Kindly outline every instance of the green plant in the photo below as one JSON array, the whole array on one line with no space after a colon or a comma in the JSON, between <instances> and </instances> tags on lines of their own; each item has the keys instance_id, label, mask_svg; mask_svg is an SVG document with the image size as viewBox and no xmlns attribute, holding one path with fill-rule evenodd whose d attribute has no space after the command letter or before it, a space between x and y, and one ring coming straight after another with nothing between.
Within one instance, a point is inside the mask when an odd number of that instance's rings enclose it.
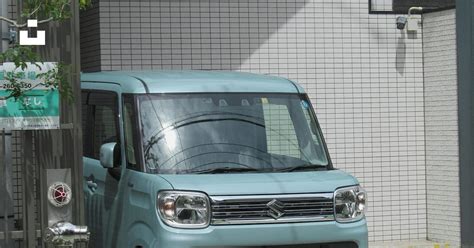
<instances>
[{"instance_id":1,"label":"green plant","mask_svg":"<svg viewBox=\"0 0 474 248\"><path fill-rule=\"evenodd\" d=\"M44 82L40 84L52 90L58 89L61 96L69 102L73 101L73 94L71 86L69 83L68 79L70 75L71 70L70 69L70 65L65 64L61 63L58 63L56 68L50 70L44 73L37 74L37 77L43 79Z\"/></svg>"},{"instance_id":2,"label":"green plant","mask_svg":"<svg viewBox=\"0 0 474 248\"><path fill-rule=\"evenodd\" d=\"M91 0L24 0L23 7L19 22L2 16L0 16L0 21L4 21L17 28L21 28L26 26L26 20L31 19L37 19L39 24L54 21L63 22L71 17L71 8L70 10L71 1L79 1L80 8L84 9L91 5ZM41 85L45 86L50 90L59 90L61 96L69 101L73 101L73 96L70 84L67 77L70 73L70 66L62 63L58 63L56 68L52 69L47 72L37 75L45 82L29 87L24 87L25 85L22 72L11 72L6 74L4 78L8 81L9 87L6 89L9 94L6 98L14 97L16 101L28 91ZM14 44L0 55L0 62L14 62L16 69L26 69L30 63L39 67L42 61L38 53L30 46L21 46L18 44Z\"/></svg>"}]
</instances>

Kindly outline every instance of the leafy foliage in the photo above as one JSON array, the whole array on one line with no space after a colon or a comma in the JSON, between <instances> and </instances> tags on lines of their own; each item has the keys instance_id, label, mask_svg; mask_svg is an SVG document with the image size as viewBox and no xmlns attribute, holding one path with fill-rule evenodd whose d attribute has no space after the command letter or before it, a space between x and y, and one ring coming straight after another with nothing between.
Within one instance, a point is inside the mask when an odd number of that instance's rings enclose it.
<instances>
[{"instance_id":1,"label":"leafy foliage","mask_svg":"<svg viewBox=\"0 0 474 248\"><path fill-rule=\"evenodd\" d=\"M11 93L6 98L14 97L16 101L23 96L25 92L41 85L46 87L51 90L59 90L61 96L69 102L73 101L73 95L71 86L69 82L70 70L70 66L60 63L58 63L56 68L52 69L47 72L38 74L38 78L43 79L43 83L26 88L23 79L23 72L12 72L6 73L5 78L9 83L9 88L6 90ZM38 19L40 23L52 21L63 21L69 19L71 15L70 1L79 1L80 9L85 9L91 5L91 0L25 0L23 3L23 8L21 16L24 19ZM41 59L38 53L34 50L32 46L22 46L15 44L4 52L0 54L0 62L13 62L16 68L27 69L29 62L40 68Z\"/></svg>"},{"instance_id":2,"label":"leafy foliage","mask_svg":"<svg viewBox=\"0 0 474 248\"><path fill-rule=\"evenodd\" d=\"M91 6L92 2L91 1L93 0L80 0L80 9L83 10Z\"/></svg>"},{"instance_id":3,"label":"leafy foliage","mask_svg":"<svg viewBox=\"0 0 474 248\"><path fill-rule=\"evenodd\" d=\"M36 65L36 62L40 62L41 60L39 56L36 52L34 52L31 46L21 46L17 44L14 45L14 46L8 49L4 52L0 54L0 60L2 63L5 62L13 62L17 68L26 69L27 67L28 62L35 63Z\"/></svg>"},{"instance_id":4,"label":"leafy foliage","mask_svg":"<svg viewBox=\"0 0 474 248\"><path fill-rule=\"evenodd\" d=\"M44 83L41 84L51 90L55 90L58 89L61 96L69 102L71 102L74 100L73 95L72 88L70 84L68 79L70 75L71 70L70 66L62 63L58 63L56 68L50 70L44 73L37 74L38 78L43 79Z\"/></svg>"},{"instance_id":5,"label":"leafy foliage","mask_svg":"<svg viewBox=\"0 0 474 248\"><path fill-rule=\"evenodd\" d=\"M33 85L24 81L25 75L24 71L10 71L4 74L4 78L9 82L7 91L11 93L6 97L7 99L12 97L16 100L20 99L26 92L35 88L39 86L44 86L48 90L59 90L60 95L69 102L73 102L74 99L72 89L68 79L69 78L71 69L70 66L62 63L58 63L56 67L47 71L47 72L37 74L35 77L42 80L42 82L37 84ZM40 68L41 61L39 62L34 64Z\"/></svg>"},{"instance_id":6,"label":"leafy foliage","mask_svg":"<svg viewBox=\"0 0 474 248\"><path fill-rule=\"evenodd\" d=\"M70 0L25 0L22 13L22 17L27 18L47 19L51 19L55 21L62 21L71 18L70 5ZM91 5L91 0L75 0L79 2L80 8L84 9Z\"/></svg>"},{"instance_id":7,"label":"leafy foliage","mask_svg":"<svg viewBox=\"0 0 474 248\"><path fill-rule=\"evenodd\" d=\"M22 77L21 72L8 72L7 74L6 72L5 79L10 82L10 86L8 90L10 93L8 97L6 98L9 98L14 97L16 101L17 100L24 94L24 90L22 82L20 81L21 77Z\"/></svg>"}]
</instances>

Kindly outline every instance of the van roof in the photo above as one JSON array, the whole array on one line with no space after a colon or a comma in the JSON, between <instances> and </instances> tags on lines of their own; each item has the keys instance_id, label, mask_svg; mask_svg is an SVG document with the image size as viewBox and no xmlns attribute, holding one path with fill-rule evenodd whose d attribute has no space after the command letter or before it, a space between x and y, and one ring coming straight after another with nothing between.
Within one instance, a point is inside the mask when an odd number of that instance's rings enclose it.
<instances>
[{"instance_id":1,"label":"van roof","mask_svg":"<svg viewBox=\"0 0 474 248\"><path fill-rule=\"evenodd\" d=\"M81 80L83 87L87 87L83 83L112 83L120 85L123 93L188 93L211 92L257 92L280 93L303 93L304 91L299 85L287 79L275 76L254 74L250 73L225 71L205 71L191 70L187 71L177 70L161 71L114 71L87 73L81 73ZM94 89L99 87L96 87L100 85L94 85Z\"/></svg>"}]
</instances>

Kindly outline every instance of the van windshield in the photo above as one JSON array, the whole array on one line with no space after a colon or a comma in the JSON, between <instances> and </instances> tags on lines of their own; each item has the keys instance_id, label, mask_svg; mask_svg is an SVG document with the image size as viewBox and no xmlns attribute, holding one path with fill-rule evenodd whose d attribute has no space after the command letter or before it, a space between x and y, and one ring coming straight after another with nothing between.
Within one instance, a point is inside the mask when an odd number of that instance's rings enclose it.
<instances>
[{"instance_id":1,"label":"van windshield","mask_svg":"<svg viewBox=\"0 0 474 248\"><path fill-rule=\"evenodd\" d=\"M219 93L205 93L201 94L148 94L139 96L139 107L144 163L149 173L169 174L271 172L292 171L297 168L319 168L326 169L328 161L319 128L306 96L298 94Z\"/></svg>"}]
</instances>

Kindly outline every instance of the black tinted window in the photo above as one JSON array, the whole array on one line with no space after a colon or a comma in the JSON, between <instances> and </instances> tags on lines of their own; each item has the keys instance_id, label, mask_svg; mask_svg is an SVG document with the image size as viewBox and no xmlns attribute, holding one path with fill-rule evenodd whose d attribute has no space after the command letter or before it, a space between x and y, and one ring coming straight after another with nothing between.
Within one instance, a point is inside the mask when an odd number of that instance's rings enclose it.
<instances>
[{"instance_id":1,"label":"black tinted window","mask_svg":"<svg viewBox=\"0 0 474 248\"><path fill-rule=\"evenodd\" d=\"M113 142L119 143L117 113L117 97L115 93L95 92L83 93L83 105L82 109L83 113L84 152L84 155L92 158L99 159L100 149L102 144Z\"/></svg>"},{"instance_id":2,"label":"black tinted window","mask_svg":"<svg viewBox=\"0 0 474 248\"><path fill-rule=\"evenodd\" d=\"M124 128L125 146L125 150L127 162L128 167L132 169L138 170L138 158L136 154L135 148L135 131L136 133L135 124L135 111L134 100L132 96L124 96L123 105L123 118Z\"/></svg>"},{"instance_id":3,"label":"black tinted window","mask_svg":"<svg viewBox=\"0 0 474 248\"><path fill-rule=\"evenodd\" d=\"M90 109L87 103L89 92L83 91L81 95L82 101L82 123L83 145L83 155L87 157L92 157L92 139L89 137L92 135L91 128L92 125L90 123L91 120Z\"/></svg>"}]
</instances>

